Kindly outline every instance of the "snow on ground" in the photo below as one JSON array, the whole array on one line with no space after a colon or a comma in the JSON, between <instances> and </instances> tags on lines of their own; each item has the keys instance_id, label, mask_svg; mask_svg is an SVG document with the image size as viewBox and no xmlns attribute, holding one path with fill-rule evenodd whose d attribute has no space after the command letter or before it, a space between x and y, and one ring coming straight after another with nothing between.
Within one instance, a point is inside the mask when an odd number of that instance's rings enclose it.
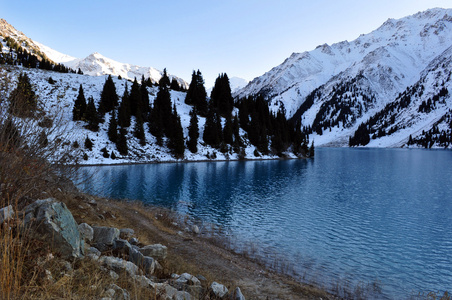
<instances>
[{"instance_id":1,"label":"snow on ground","mask_svg":"<svg viewBox=\"0 0 452 300\"><path fill-rule=\"evenodd\" d=\"M213 148L202 143L202 133L204 129L205 118L199 116L198 125L201 133L198 142L198 153L192 153L186 149L184 160L176 160L169 152L167 148L156 145L156 138L149 133L148 125L144 124L146 136L146 146L141 146L131 132L135 124L134 116L127 134L129 153L126 157L120 157L115 144L108 140L107 131L111 113L106 113L104 123L100 124L99 132L93 132L84 128L86 123L82 121L72 121L72 110L79 91L80 83L83 87L85 98L93 97L97 108L100 99L100 95L107 76L95 76L57 73L44 70L5 66L10 71L6 72L13 82L16 82L20 72L27 73L39 97L39 107L46 112L47 116L57 120L55 125L61 128L50 139L59 138L64 141L60 150L61 154L72 149L75 141L79 144L80 153L78 158L80 164L111 164L134 163L193 161L228 160L235 160L239 159L237 154L233 153L224 154ZM187 138L191 106L184 103L185 93L171 90L171 98L181 119L185 138ZM124 79L113 78L117 93L120 98L124 92L126 82L130 93L131 83ZM255 147L248 143L245 150L247 159L275 159L275 156L254 156ZM110 155L113 151L117 157L116 159L104 158L100 150L105 147ZM157 95L158 87L148 88L151 104ZM91 151L83 147L86 137L90 138L94 145ZM89 156L87 160L80 159L84 152ZM47 82L50 77L54 80L54 85ZM217 158L211 159L207 157L215 153ZM292 154L287 154L291 159L296 157Z\"/></svg>"}]
</instances>

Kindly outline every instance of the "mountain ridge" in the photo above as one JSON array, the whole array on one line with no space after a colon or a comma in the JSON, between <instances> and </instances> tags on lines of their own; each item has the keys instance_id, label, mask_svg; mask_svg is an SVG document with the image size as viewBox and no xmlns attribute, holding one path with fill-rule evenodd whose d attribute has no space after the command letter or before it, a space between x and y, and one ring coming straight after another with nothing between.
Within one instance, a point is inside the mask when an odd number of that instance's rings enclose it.
<instances>
[{"instance_id":1,"label":"mountain ridge","mask_svg":"<svg viewBox=\"0 0 452 300\"><path fill-rule=\"evenodd\" d=\"M303 127L312 127L311 139L315 139L317 145L327 145L346 146L346 142L360 124L396 99L397 95L419 80L421 74L431 62L452 45L452 41L448 38L452 35L452 9L435 8L396 20L390 18L378 28L368 34L363 34L352 42L344 41L331 45L323 44L308 52L294 53L280 65L273 68L263 75L254 79L245 87L234 94L236 98L245 97L252 94L263 94L275 111L283 106L288 117L300 118ZM353 81L354 91L361 90L371 101L363 101L362 97L353 92L345 92L341 95L336 91L343 83ZM308 97L315 91L321 96L312 98ZM328 105L336 105L337 109L333 109L328 113ZM347 97L346 104L341 97Z\"/></svg>"}]
</instances>

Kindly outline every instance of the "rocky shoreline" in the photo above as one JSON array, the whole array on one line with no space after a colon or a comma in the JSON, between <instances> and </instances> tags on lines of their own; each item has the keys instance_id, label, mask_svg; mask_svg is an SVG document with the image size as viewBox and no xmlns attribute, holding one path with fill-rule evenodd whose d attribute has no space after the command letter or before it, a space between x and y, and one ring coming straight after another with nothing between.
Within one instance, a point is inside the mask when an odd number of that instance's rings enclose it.
<instances>
[{"instance_id":1,"label":"rocky shoreline","mask_svg":"<svg viewBox=\"0 0 452 300\"><path fill-rule=\"evenodd\" d=\"M70 266L77 260L86 260L91 264L97 264L114 282L122 276L126 276L136 284L142 288L148 289L160 299L245 299L239 287L230 292L227 287L217 282L213 282L206 287L206 278L201 275L194 276L188 273L178 274L173 273L169 279L158 278L158 274L164 270L160 263L167 259L167 247L160 244L145 245L140 242L132 228L120 228L101 226L91 226L86 223L77 224L72 214L65 204L52 198L38 200L27 206L20 212L16 213L11 205L0 209L0 225L19 222L21 229L27 232L27 238L43 242L50 248L52 255L58 256L61 263L68 266L62 277L73 276L74 269ZM129 291L113 283L111 283L101 288L104 292L100 299L106 300L110 299L125 300L131 298ZM51 271L46 269L46 281L55 282L54 276Z\"/></svg>"}]
</instances>

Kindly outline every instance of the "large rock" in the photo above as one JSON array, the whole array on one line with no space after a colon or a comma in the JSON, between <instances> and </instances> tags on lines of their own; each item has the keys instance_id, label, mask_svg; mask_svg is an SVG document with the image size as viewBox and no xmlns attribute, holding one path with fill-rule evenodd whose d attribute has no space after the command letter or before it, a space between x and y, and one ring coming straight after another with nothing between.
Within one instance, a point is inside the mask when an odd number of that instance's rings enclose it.
<instances>
[{"instance_id":1,"label":"large rock","mask_svg":"<svg viewBox=\"0 0 452 300\"><path fill-rule=\"evenodd\" d=\"M192 275L188 273L182 273L176 280L176 282L191 285L201 286L201 283L199 279Z\"/></svg>"},{"instance_id":2,"label":"large rock","mask_svg":"<svg viewBox=\"0 0 452 300\"><path fill-rule=\"evenodd\" d=\"M165 260L167 256L167 247L160 244L156 244L152 245L149 245L144 247L140 249L140 251L143 255L152 257L159 261Z\"/></svg>"},{"instance_id":3,"label":"large rock","mask_svg":"<svg viewBox=\"0 0 452 300\"><path fill-rule=\"evenodd\" d=\"M131 276L137 275L139 271L138 267L134 264L132 262L123 260L123 259L111 256L101 256L98 261L103 266L109 269L114 271L119 274L124 273L126 273Z\"/></svg>"},{"instance_id":4,"label":"large rock","mask_svg":"<svg viewBox=\"0 0 452 300\"><path fill-rule=\"evenodd\" d=\"M225 286L216 282L213 282L210 287L210 291L212 295L221 299L227 296L228 290Z\"/></svg>"},{"instance_id":5,"label":"large rock","mask_svg":"<svg viewBox=\"0 0 452 300\"><path fill-rule=\"evenodd\" d=\"M82 223L78 225L78 228L81 234L85 241L89 243L92 242L94 232L92 227L86 223Z\"/></svg>"},{"instance_id":6,"label":"large rock","mask_svg":"<svg viewBox=\"0 0 452 300\"><path fill-rule=\"evenodd\" d=\"M64 258L72 258L83 257L84 246L84 242L78 229L78 227L71 213L67 208L65 204L50 198L48 199L38 200L28 206L24 210L24 222L25 230L29 230L31 237L45 242L49 244L54 252L60 254Z\"/></svg>"},{"instance_id":7,"label":"large rock","mask_svg":"<svg viewBox=\"0 0 452 300\"><path fill-rule=\"evenodd\" d=\"M109 227L93 226L93 245L97 248L102 251L105 251L111 248L114 244L115 240L119 239L120 232L118 228Z\"/></svg>"},{"instance_id":8,"label":"large rock","mask_svg":"<svg viewBox=\"0 0 452 300\"><path fill-rule=\"evenodd\" d=\"M10 205L1 209L0 210L0 225L4 222L6 222L13 218L14 216L14 211L12 205Z\"/></svg>"}]
</instances>

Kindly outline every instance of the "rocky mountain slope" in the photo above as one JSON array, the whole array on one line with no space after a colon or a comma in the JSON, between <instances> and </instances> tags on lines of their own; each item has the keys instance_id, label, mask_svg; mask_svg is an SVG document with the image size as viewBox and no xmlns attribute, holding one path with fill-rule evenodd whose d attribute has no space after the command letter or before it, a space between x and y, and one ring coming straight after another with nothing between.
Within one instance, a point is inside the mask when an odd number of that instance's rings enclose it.
<instances>
[{"instance_id":1,"label":"rocky mountain slope","mask_svg":"<svg viewBox=\"0 0 452 300\"><path fill-rule=\"evenodd\" d=\"M312 51L293 54L281 64L260 77L256 78L235 94L236 98L254 94L263 94L274 111L283 106L288 116L301 121L306 130L310 132L317 145L346 146L360 124L367 121L385 108L388 104L396 101L409 88L413 88L417 83L434 74L443 65L434 63L444 60L447 50L452 44L452 9L433 9L397 20L389 19L378 29L351 42L346 41L331 45L323 44ZM400 115L396 115L398 126L390 129L392 137L376 135L369 146L389 147L405 145L411 133L413 138L425 130L431 129L430 125L438 121L447 111L449 107L450 97L446 96L444 100L446 104L440 109L426 113L432 121L424 123L403 122ZM450 90L450 78L433 78L423 94L418 95L420 103L428 100L429 95L434 94L436 86L440 85ZM406 107L399 107L409 116L417 109L413 107L409 112ZM450 69L444 68L443 72L447 73Z\"/></svg>"}]
</instances>

